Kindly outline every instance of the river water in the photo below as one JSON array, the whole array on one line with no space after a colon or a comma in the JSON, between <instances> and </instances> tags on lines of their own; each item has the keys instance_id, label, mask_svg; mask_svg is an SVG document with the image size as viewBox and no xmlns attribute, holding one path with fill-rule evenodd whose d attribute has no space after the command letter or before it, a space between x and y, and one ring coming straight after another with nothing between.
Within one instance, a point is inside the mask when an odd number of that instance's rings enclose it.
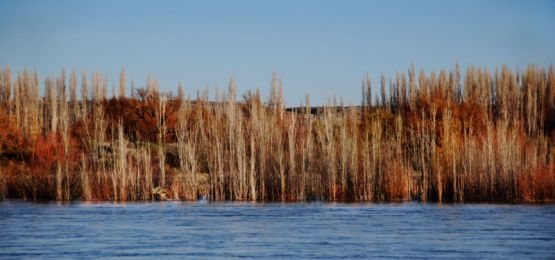
<instances>
[{"instance_id":1,"label":"river water","mask_svg":"<svg viewBox=\"0 0 555 260\"><path fill-rule=\"evenodd\" d=\"M0 259L43 258L87 258L110 257L175 258L296 258L420 258L546 258L555 259L555 205L434 204L405 203L399 204L283 203L189 203L182 202L92 203L79 202L67 204L53 203L35 203L19 201L0 201Z\"/></svg>"}]
</instances>

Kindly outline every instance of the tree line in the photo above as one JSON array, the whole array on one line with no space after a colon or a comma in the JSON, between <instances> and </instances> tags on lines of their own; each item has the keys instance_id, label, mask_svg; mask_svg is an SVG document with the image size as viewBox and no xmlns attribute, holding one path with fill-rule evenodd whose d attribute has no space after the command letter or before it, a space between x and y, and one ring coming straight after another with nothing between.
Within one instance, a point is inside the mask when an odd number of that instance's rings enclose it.
<instances>
[{"instance_id":1,"label":"tree line","mask_svg":"<svg viewBox=\"0 0 555 260\"><path fill-rule=\"evenodd\" d=\"M122 69L118 85L113 87L109 96L108 79L99 73L62 72L41 82L37 72L23 71L13 75L8 66L0 70L0 198L19 198L36 200L151 200L156 198L156 190L164 190L171 199L192 200L305 201L310 200L345 201L403 201L412 200L442 202L490 201L495 202L550 201L555 199L555 75L552 64L548 69L530 66L521 72L503 66L495 71L469 66L463 76L458 65L453 69L427 73L414 67L389 79L382 75L374 88L369 77L362 79L361 105L345 105L341 100L331 99L322 107L311 107L309 94L301 106L285 108L281 79L276 74L272 78L269 97L264 100L259 91L248 91L238 99L235 80L231 79L226 90L217 90L212 100L207 89L188 96L180 84L176 95L161 91L156 81L150 77L144 86L137 88L126 81L126 73Z\"/></svg>"}]
</instances>

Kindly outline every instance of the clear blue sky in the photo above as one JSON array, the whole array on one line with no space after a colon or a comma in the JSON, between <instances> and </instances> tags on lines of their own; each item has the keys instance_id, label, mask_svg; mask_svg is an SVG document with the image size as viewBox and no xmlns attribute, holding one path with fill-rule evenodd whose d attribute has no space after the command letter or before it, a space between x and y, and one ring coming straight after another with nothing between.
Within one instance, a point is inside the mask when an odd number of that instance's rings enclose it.
<instances>
[{"instance_id":1,"label":"clear blue sky","mask_svg":"<svg viewBox=\"0 0 555 260\"><path fill-rule=\"evenodd\" d=\"M239 93L258 87L267 94L273 70L283 78L285 97L288 105L297 105L308 91L315 103L321 103L328 97L335 95L357 104L360 100L360 87L363 76L369 72L376 87L380 73L393 78L396 71L405 71L412 63L428 71L453 67L456 61L463 67L472 64L493 68L497 65L506 64L514 68L523 68L528 64L546 65L555 61L555 1L352 1L320 1L142 1L122 0L78 1L60 0L12 1L0 0L0 65L9 64L14 71L25 68L38 70L42 76L57 74L62 68L95 70L108 74L111 84L117 82L119 70L123 65L138 85L144 85L149 74L158 80L164 90L175 90L178 82L183 82L188 93L207 85L225 87L231 75L237 80Z\"/></svg>"}]
</instances>

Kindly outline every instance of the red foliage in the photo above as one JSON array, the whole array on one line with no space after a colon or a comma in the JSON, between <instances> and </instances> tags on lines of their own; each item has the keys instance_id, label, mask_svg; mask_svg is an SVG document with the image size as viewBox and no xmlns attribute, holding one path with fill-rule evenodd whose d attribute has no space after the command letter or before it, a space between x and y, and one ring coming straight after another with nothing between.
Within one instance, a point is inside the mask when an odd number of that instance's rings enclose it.
<instances>
[{"instance_id":1,"label":"red foliage","mask_svg":"<svg viewBox=\"0 0 555 260\"><path fill-rule=\"evenodd\" d=\"M39 138L35 144L34 151L34 155L33 159L36 165L40 165L44 169L49 169L58 162L62 162L66 159L71 159L66 157L63 145L59 137L54 134L47 135L49 136Z\"/></svg>"},{"instance_id":2,"label":"red foliage","mask_svg":"<svg viewBox=\"0 0 555 260\"><path fill-rule=\"evenodd\" d=\"M144 141L157 142L158 129L157 112L159 105L160 98L159 94L149 94L143 90L137 90L137 98L125 99L110 99L105 105L105 111L111 126L117 126L120 120L122 121L127 138L133 141L140 140ZM165 121L167 132L166 140L171 140L173 136L172 134L177 121L176 112L179 108L181 104L179 100L171 99L167 101L165 113L163 117Z\"/></svg>"},{"instance_id":3,"label":"red foliage","mask_svg":"<svg viewBox=\"0 0 555 260\"><path fill-rule=\"evenodd\" d=\"M555 164L553 164L539 167L531 171L521 174L518 178L518 187L524 201L551 201L555 200Z\"/></svg>"}]
</instances>

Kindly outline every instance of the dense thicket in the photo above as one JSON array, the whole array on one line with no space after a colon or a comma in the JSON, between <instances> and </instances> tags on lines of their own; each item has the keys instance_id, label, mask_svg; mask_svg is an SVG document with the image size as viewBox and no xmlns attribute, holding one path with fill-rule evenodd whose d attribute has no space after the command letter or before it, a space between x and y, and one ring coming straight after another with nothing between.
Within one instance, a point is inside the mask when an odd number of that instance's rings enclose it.
<instances>
[{"instance_id":1,"label":"dense thicket","mask_svg":"<svg viewBox=\"0 0 555 260\"><path fill-rule=\"evenodd\" d=\"M390 80L382 76L378 88L372 88L369 77L363 80L361 106L345 106L333 99L324 107L311 108L309 97L301 107L285 109L280 80L274 75L268 100L263 102L258 91L246 93L237 101L235 83L231 80L227 91L218 91L210 102L206 90L193 99L186 97L180 85L177 96L160 92L156 81L149 79L145 87L131 90L132 96L126 96L127 85L124 71L109 99L107 78L97 73L79 75L74 71L67 77L65 72L44 81L42 95L38 73L25 71L13 76L8 67L0 71L0 198L73 200L151 200L162 188L174 199L195 200L200 197L215 200L289 201L316 200L390 201L395 200L446 201L545 201L555 199L555 74L552 65L547 69L531 66L522 72L515 72L504 66L492 73L486 69L470 67L462 77L457 66L454 70L427 74L415 71L414 67Z\"/></svg>"}]
</instances>

